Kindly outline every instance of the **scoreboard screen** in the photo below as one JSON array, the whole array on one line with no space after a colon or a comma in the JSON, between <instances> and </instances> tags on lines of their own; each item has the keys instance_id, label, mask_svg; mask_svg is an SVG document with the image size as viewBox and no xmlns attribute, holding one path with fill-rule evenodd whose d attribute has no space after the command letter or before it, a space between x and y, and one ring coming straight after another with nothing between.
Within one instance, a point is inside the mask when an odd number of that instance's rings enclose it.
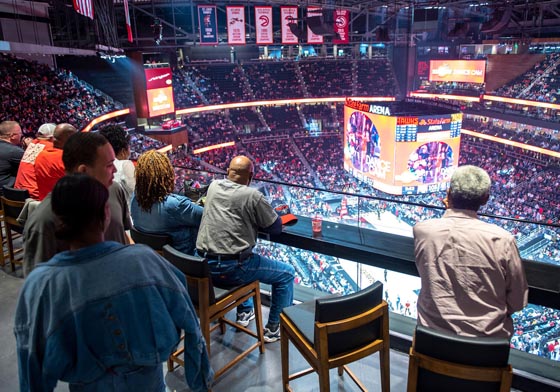
<instances>
[{"instance_id":1,"label":"scoreboard screen","mask_svg":"<svg viewBox=\"0 0 560 392\"><path fill-rule=\"evenodd\" d=\"M390 115L389 111L384 111L378 108L368 109L367 105L346 105L344 111L344 168L354 176L380 190L394 195L407 194L428 193L447 189L451 174L458 165L462 113L455 113L417 116Z\"/></svg>"}]
</instances>

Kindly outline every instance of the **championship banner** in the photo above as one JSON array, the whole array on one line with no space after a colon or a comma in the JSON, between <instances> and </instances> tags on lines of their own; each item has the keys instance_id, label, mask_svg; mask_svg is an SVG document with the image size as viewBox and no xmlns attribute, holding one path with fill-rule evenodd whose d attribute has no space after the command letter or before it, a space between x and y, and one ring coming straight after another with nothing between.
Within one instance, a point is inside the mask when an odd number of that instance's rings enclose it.
<instances>
[{"instance_id":1,"label":"championship banner","mask_svg":"<svg viewBox=\"0 0 560 392\"><path fill-rule=\"evenodd\" d=\"M272 6L255 6L255 15L256 37L256 42L258 45L263 44L273 44L273 25Z\"/></svg>"},{"instance_id":2,"label":"championship banner","mask_svg":"<svg viewBox=\"0 0 560 392\"><path fill-rule=\"evenodd\" d=\"M297 23L298 15L298 7L286 6L282 6L281 9L282 44L298 44L298 38L291 31L288 25L290 23Z\"/></svg>"},{"instance_id":3,"label":"championship banner","mask_svg":"<svg viewBox=\"0 0 560 392\"><path fill-rule=\"evenodd\" d=\"M205 5L203 6L198 6L199 19L200 37L200 42L202 45L206 44L210 45L218 43L217 16L216 6Z\"/></svg>"},{"instance_id":4,"label":"championship banner","mask_svg":"<svg viewBox=\"0 0 560 392\"><path fill-rule=\"evenodd\" d=\"M340 39L333 39L332 42L334 44L345 44L349 43L349 30L350 10L334 10L334 29L336 34L337 32Z\"/></svg>"},{"instance_id":5,"label":"championship banner","mask_svg":"<svg viewBox=\"0 0 560 392\"><path fill-rule=\"evenodd\" d=\"M307 42L311 44L322 44L324 40L323 36L313 33L311 29L307 26ZM322 15L322 9L319 7L308 7L307 10L307 17L318 16Z\"/></svg>"},{"instance_id":6,"label":"championship banner","mask_svg":"<svg viewBox=\"0 0 560 392\"><path fill-rule=\"evenodd\" d=\"M245 27L245 17L244 6L226 6L227 25L228 39L228 44L233 45L242 45L246 44Z\"/></svg>"}]
</instances>

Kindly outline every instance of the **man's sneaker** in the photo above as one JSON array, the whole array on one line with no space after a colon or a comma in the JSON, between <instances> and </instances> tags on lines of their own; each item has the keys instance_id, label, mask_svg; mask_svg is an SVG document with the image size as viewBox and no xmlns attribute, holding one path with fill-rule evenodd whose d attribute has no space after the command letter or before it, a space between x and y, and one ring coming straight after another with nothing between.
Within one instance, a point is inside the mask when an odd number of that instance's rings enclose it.
<instances>
[{"instance_id":1,"label":"man's sneaker","mask_svg":"<svg viewBox=\"0 0 560 392\"><path fill-rule=\"evenodd\" d=\"M236 319L237 324L242 325L240 326L246 327L248 326L251 320L255 319L254 309L249 310L251 311L245 312L238 312L237 315L237 321Z\"/></svg>"},{"instance_id":2,"label":"man's sneaker","mask_svg":"<svg viewBox=\"0 0 560 392\"><path fill-rule=\"evenodd\" d=\"M271 343L276 341L280 339L280 326L279 325L271 327L267 325L264 329L264 341L267 343Z\"/></svg>"}]
</instances>

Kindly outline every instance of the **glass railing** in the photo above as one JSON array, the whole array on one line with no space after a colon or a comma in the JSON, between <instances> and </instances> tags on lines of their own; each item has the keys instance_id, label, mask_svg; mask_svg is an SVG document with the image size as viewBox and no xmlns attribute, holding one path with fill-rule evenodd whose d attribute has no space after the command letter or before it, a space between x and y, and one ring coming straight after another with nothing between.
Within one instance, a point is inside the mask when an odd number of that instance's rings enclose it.
<instances>
[{"instance_id":1,"label":"glass railing","mask_svg":"<svg viewBox=\"0 0 560 392\"><path fill-rule=\"evenodd\" d=\"M367 233L381 232L403 237L412 243L412 227L416 222L439 217L444 213L444 207L417 203L413 198L378 197L310 188L279 182L262 180L253 182L251 186L261 190L272 204L284 203L290 206L291 212L303 219L321 216L323 229L341 233L339 240L350 246L371 246ZM412 325L416 316L416 304L421 287L419 278L414 275L316 252L271 241L259 240L255 252L292 264L296 271L296 283L295 297L302 300L327 294L348 294L364 288L376 281L384 283L384 298L389 305L393 319L402 320L410 319ZM560 310L529 303L525 309L513 315L515 332L510 343L517 350L560 362L560 356L554 346L560 339ZM514 234L523 258L544 263L557 264L560 246L558 226L503 217L481 215L481 219L498 225ZM213 178L224 178L224 173L207 172L176 167L177 191L181 193L185 192L185 182L195 189L210 183ZM404 257L401 249L392 249L392 253L412 263L410 247ZM311 225L307 219L302 232L312 237ZM435 200L445 195L434 194L430 199Z\"/></svg>"}]
</instances>

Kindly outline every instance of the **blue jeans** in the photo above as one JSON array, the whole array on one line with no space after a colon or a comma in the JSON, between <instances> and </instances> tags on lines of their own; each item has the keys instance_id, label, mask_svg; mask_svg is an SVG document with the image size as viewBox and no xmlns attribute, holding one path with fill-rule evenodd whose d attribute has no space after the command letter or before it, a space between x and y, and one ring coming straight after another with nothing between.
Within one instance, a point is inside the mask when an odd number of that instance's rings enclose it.
<instances>
[{"instance_id":1,"label":"blue jeans","mask_svg":"<svg viewBox=\"0 0 560 392\"><path fill-rule=\"evenodd\" d=\"M258 280L261 282L272 286L271 305L269 315L268 324L279 325L279 315L284 307L292 305L293 299L293 284L295 275L295 271L292 265L266 258L257 254L253 254L241 263L235 260L218 262L217 260L209 260L209 265L211 269L213 283L218 286L222 285L227 286L246 284ZM238 312L245 312L250 310L253 306L252 297L237 308Z\"/></svg>"}]
</instances>

